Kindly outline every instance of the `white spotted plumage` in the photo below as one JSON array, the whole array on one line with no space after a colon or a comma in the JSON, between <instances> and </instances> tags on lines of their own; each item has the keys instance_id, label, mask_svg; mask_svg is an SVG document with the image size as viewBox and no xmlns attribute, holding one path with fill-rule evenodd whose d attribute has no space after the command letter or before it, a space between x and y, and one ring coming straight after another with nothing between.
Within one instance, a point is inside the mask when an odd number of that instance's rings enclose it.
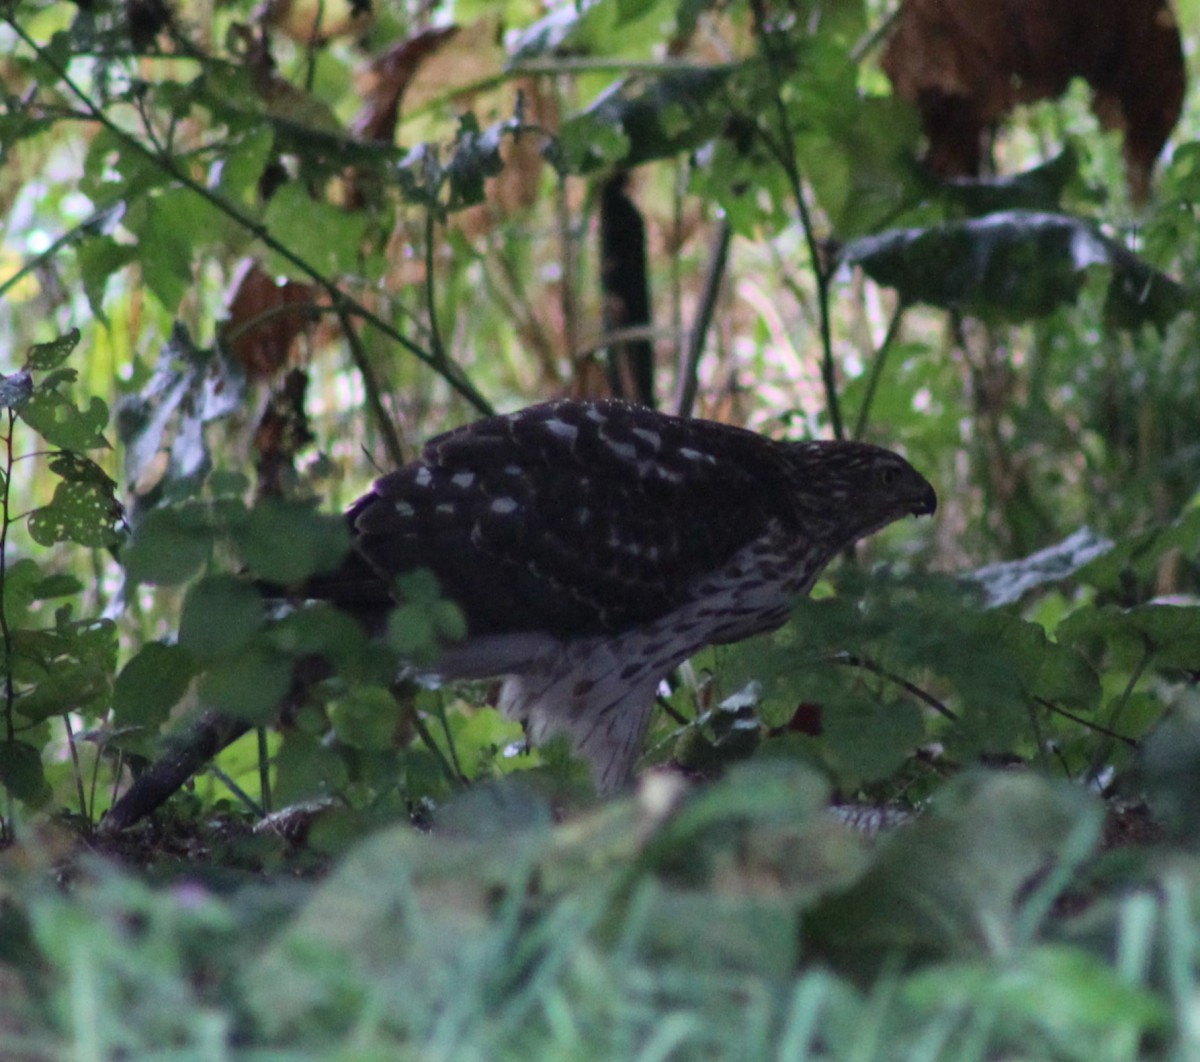
<instances>
[{"instance_id":1,"label":"white spotted plumage","mask_svg":"<svg viewBox=\"0 0 1200 1062\"><path fill-rule=\"evenodd\" d=\"M419 460L382 478L348 513L357 548L341 571L312 582L311 595L328 598L376 626L391 606L394 576L419 567L430 568L467 618L468 638L446 649L440 668L447 677L506 676L500 703L504 712L524 722L535 743L562 732L591 764L598 785L605 790L624 784L636 758L658 684L663 675L703 645L739 639L783 622L790 602L840 549L905 514L933 512L934 491L900 456L863 443L780 443L738 428L669 416L616 402L583 403L563 401L479 421L430 441Z\"/></svg>"}]
</instances>

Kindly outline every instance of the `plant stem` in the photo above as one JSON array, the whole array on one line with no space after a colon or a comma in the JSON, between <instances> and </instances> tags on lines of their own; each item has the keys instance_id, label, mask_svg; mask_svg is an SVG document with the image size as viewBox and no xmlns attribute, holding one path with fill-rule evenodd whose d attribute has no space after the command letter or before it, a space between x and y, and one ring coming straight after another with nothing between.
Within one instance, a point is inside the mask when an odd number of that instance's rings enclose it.
<instances>
[{"instance_id":1,"label":"plant stem","mask_svg":"<svg viewBox=\"0 0 1200 1062\"><path fill-rule=\"evenodd\" d=\"M694 405L698 388L698 365L704 349L726 267L733 229L726 217L720 223L712 245L708 269L699 307L687 340L687 346L680 370L679 388L676 410L679 416L690 416Z\"/></svg>"},{"instance_id":2,"label":"plant stem","mask_svg":"<svg viewBox=\"0 0 1200 1062\"><path fill-rule=\"evenodd\" d=\"M6 589L7 567L7 545L9 530L11 525L10 512L12 472L14 463L13 450L13 436L16 414L12 408L5 410L7 422L6 430L0 441L4 447L4 459L3 482L0 486L0 638L3 644L4 656L3 678L4 684L4 718L6 739L9 743L15 740L15 729L13 715L15 695L12 673L12 633L8 625Z\"/></svg>"},{"instance_id":3,"label":"plant stem","mask_svg":"<svg viewBox=\"0 0 1200 1062\"><path fill-rule=\"evenodd\" d=\"M824 257L818 244L812 219L804 193L803 180L796 161L796 146L783 96L777 89L771 98L777 115L782 143L776 145L770 137L763 137L784 170L792 190L809 255L816 288L822 352L821 372L826 398L827 411L834 437L841 440L844 436L832 346L832 333L830 313L830 289L831 271L824 263ZM784 82L784 67L774 43L774 32L768 26L764 0L751 0L751 8L756 32L774 84L779 87Z\"/></svg>"},{"instance_id":4,"label":"plant stem","mask_svg":"<svg viewBox=\"0 0 1200 1062\"><path fill-rule=\"evenodd\" d=\"M170 157L149 147L114 123L71 78L67 70L32 39L11 13L6 13L5 20L26 45L52 70L81 102L90 117L124 144L152 162L180 184L202 198L308 277L326 292L335 308L362 318L439 375L480 413L486 415L492 412L492 407L457 366L444 359L440 360L404 335L364 305L343 292L335 282L275 238L264 225L180 169Z\"/></svg>"},{"instance_id":5,"label":"plant stem","mask_svg":"<svg viewBox=\"0 0 1200 1062\"><path fill-rule=\"evenodd\" d=\"M866 429L870 411L888 354L898 334L905 307L903 302L899 300L889 323L887 330L873 361L864 396L862 406L857 417L852 438L856 440L862 439Z\"/></svg>"},{"instance_id":6,"label":"plant stem","mask_svg":"<svg viewBox=\"0 0 1200 1062\"><path fill-rule=\"evenodd\" d=\"M959 721L958 714L927 692L909 681L887 670L869 659L849 653L838 653L829 658L835 663L859 668L868 671L900 686L906 691L948 719L955 722Z\"/></svg>"},{"instance_id":7,"label":"plant stem","mask_svg":"<svg viewBox=\"0 0 1200 1062\"><path fill-rule=\"evenodd\" d=\"M69 713L63 713L62 717L65 727L68 747L72 762L79 803L79 811L91 824L92 820L92 810L89 806L85 790L75 737L71 723Z\"/></svg>"}]
</instances>

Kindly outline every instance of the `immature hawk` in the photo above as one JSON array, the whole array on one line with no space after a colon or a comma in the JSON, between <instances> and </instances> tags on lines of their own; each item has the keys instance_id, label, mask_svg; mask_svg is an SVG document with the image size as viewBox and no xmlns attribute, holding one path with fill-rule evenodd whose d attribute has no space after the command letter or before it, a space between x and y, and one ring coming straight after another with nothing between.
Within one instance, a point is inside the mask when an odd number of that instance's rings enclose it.
<instances>
[{"instance_id":1,"label":"immature hawk","mask_svg":"<svg viewBox=\"0 0 1200 1062\"><path fill-rule=\"evenodd\" d=\"M305 593L331 601L374 625L383 623L397 574L428 567L466 616L468 638L446 649L437 670L447 678L505 676L499 704L504 713L523 722L535 744L561 732L589 762L599 789L611 790L626 782L641 745L658 684L666 674L704 645L732 642L783 624L793 598L808 591L820 571L842 548L904 516L934 513L937 501L931 485L902 458L885 449L854 442L781 442L719 423L678 418L623 403L559 401L485 419L432 439L418 460L381 478L348 512L356 546L340 571L312 580Z\"/></svg>"}]
</instances>

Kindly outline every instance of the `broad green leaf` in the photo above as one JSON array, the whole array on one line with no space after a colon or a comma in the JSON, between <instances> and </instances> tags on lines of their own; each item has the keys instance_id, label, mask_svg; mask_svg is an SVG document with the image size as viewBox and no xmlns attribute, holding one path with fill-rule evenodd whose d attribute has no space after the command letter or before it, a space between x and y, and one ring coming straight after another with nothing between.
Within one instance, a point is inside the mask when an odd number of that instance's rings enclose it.
<instances>
[{"instance_id":1,"label":"broad green leaf","mask_svg":"<svg viewBox=\"0 0 1200 1062\"><path fill-rule=\"evenodd\" d=\"M1200 606L1149 604L1123 610L1111 605L1079 609L1060 623L1057 633L1060 641L1068 644L1104 642L1121 642L1131 659L1135 659L1148 652L1157 666L1200 670Z\"/></svg>"},{"instance_id":2,"label":"broad green leaf","mask_svg":"<svg viewBox=\"0 0 1200 1062\"><path fill-rule=\"evenodd\" d=\"M30 348L26 355L25 368L34 371L47 371L58 367L66 361L79 343L81 336L79 329L75 328L51 342L36 345Z\"/></svg>"},{"instance_id":3,"label":"broad green leaf","mask_svg":"<svg viewBox=\"0 0 1200 1062\"><path fill-rule=\"evenodd\" d=\"M75 405L70 399L49 385L49 378L35 388L33 393L18 411L19 417L53 446L66 450L83 451L109 446L102 433L108 421L108 406L100 399L92 395L86 409Z\"/></svg>"},{"instance_id":4,"label":"broad green leaf","mask_svg":"<svg viewBox=\"0 0 1200 1062\"><path fill-rule=\"evenodd\" d=\"M729 72L716 67L666 72L652 81L617 82L586 110L564 123L552 152L556 164L563 172L585 175L608 163L629 167L670 156L700 146L720 132L728 118L727 109L720 104Z\"/></svg>"},{"instance_id":5,"label":"broad green leaf","mask_svg":"<svg viewBox=\"0 0 1200 1062\"><path fill-rule=\"evenodd\" d=\"M268 581L287 586L297 585L309 576L335 569L349 548L350 536L344 517L317 513L311 505L300 502L266 498L252 508L244 525L234 531L234 540L243 560L254 574Z\"/></svg>"},{"instance_id":6,"label":"broad green leaf","mask_svg":"<svg viewBox=\"0 0 1200 1062\"><path fill-rule=\"evenodd\" d=\"M76 713L88 716L96 715L95 701L106 696L110 687L110 676L105 670L69 659L55 661L53 668L17 703L21 714L33 722L68 713Z\"/></svg>"},{"instance_id":7,"label":"broad green leaf","mask_svg":"<svg viewBox=\"0 0 1200 1062\"><path fill-rule=\"evenodd\" d=\"M329 660L343 677L361 677L369 679L368 662L375 654L369 652L365 633L362 627L344 612L327 603L320 602L309 604L290 613L269 628L268 635L276 646L293 657L315 654ZM387 682L395 675L394 662L384 662L378 681Z\"/></svg>"},{"instance_id":8,"label":"broad green leaf","mask_svg":"<svg viewBox=\"0 0 1200 1062\"><path fill-rule=\"evenodd\" d=\"M133 582L154 585L173 585L184 582L199 572L212 551L214 535L208 506L197 502L152 509L139 518L129 540L122 548L120 557L128 578Z\"/></svg>"},{"instance_id":9,"label":"broad green leaf","mask_svg":"<svg viewBox=\"0 0 1200 1062\"><path fill-rule=\"evenodd\" d=\"M37 806L46 802L51 796L50 788L46 782L39 750L33 746L20 741L2 741L0 745L0 782L11 795L27 804Z\"/></svg>"},{"instance_id":10,"label":"broad green leaf","mask_svg":"<svg viewBox=\"0 0 1200 1062\"><path fill-rule=\"evenodd\" d=\"M288 731L275 757L274 764L275 777L274 796L284 805L335 795L347 785L348 777L345 762L335 751L324 744L315 736L297 731Z\"/></svg>"},{"instance_id":11,"label":"broad green leaf","mask_svg":"<svg viewBox=\"0 0 1200 1062\"><path fill-rule=\"evenodd\" d=\"M329 704L328 713L338 739L351 747L369 750L384 749L394 746L402 719L401 707L390 690L377 686L356 686Z\"/></svg>"},{"instance_id":12,"label":"broad green leaf","mask_svg":"<svg viewBox=\"0 0 1200 1062\"><path fill-rule=\"evenodd\" d=\"M104 305L104 301L109 281L126 266L138 258L138 248L116 242L111 236L97 235L80 241L76 253L79 263L81 278L91 311L102 322L107 320Z\"/></svg>"},{"instance_id":13,"label":"broad green leaf","mask_svg":"<svg viewBox=\"0 0 1200 1062\"><path fill-rule=\"evenodd\" d=\"M276 192L266 209L264 222L274 237L294 255L318 273L331 279L357 273L360 263L361 245L370 219L360 213L350 213L328 203L314 199L300 182L290 182ZM297 279L310 280L311 276L281 255L269 252L269 270Z\"/></svg>"},{"instance_id":14,"label":"broad green leaf","mask_svg":"<svg viewBox=\"0 0 1200 1062\"><path fill-rule=\"evenodd\" d=\"M1064 784L1054 785L1034 776L1009 773L974 773L947 785L920 818L885 839L869 872L843 893L824 900L806 917L805 932L824 953L853 964L878 965L888 954L901 954L912 960L941 956L1002 955L1022 941L1046 912L1045 904L1024 916L1021 907L1036 895L1032 886L1048 867L1077 865L1100 839L1101 807L1081 790Z\"/></svg>"},{"instance_id":15,"label":"broad green leaf","mask_svg":"<svg viewBox=\"0 0 1200 1062\"><path fill-rule=\"evenodd\" d=\"M926 728L921 708L912 700L893 700L881 703L859 695L823 707L821 715L823 726L820 743L827 751L839 785L846 791L852 791L862 785L887 778L909 758L925 738Z\"/></svg>"},{"instance_id":16,"label":"broad green leaf","mask_svg":"<svg viewBox=\"0 0 1200 1062\"><path fill-rule=\"evenodd\" d=\"M1008 1031L1014 1042L1023 1042L1022 1028L1044 1033L1062 1049L1058 1057L1082 1059L1103 1058L1119 1030L1130 1045L1148 1035L1166 1033L1172 1020L1164 1000L1145 987L1127 984L1104 958L1083 950L1060 945L1044 945L995 962L950 963L921 971L905 980L904 998L928 1011L944 1009L985 1010Z\"/></svg>"},{"instance_id":17,"label":"broad green leaf","mask_svg":"<svg viewBox=\"0 0 1200 1062\"><path fill-rule=\"evenodd\" d=\"M28 524L30 536L40 545L49 546L62 541L71 541L88 547L99 548L113 545L120 540L119 529L123 521L123 510L115 498L112 483L74 480L62 482L57 486L51 504L29 513Z\"/></svg>"},{"instance_id":18,"label":"broad green leaf","mask_svg":"<svg viewBox=\"0 0 1200 1062\"><path fill-rule=\"evenodd\" d=\"M155 729L167 720L173 707L182 699L195 673L194 661L189 653L180 646L151 641L143 646L118 674L113 687L113 723L116 728L133 727Z\"/></svg>"},{"instance_id":19,"label":"broad green leaf","mask_svg":"<svg viewBox=\"0 0 1200 1062\"><path fill-rule=\"evenodd\" d=\"M230 223L226 215L198 193L183 187L167 187L130 205L122 223L138 237L138 258L145 283L156 296L168 314L174 314L194 282L193 269L199 250L222 237Z\"/></svg>"},{"instance_id":20,"label":"broad green leaf","mask_svg":"<svg viewBox=\"0 0 1200 1062\"><path fill-rule=\"evenodd\" d=\"M287 655L280 653L264 640L256 639L243 646L239 652L224 654L221 659L200 675L197 692L202 703L235 718L257 725L265 724L277 715L284 697L291 683L293 660ZM191 645L194 639L184 642L181 626L181 646Z\"/></svg>"},{"instance_id":21,"label":"broad green leaf","mask_svg":"<svg viewBox=\"0 0 1200 1062\"><path fill-rule=\"evenodd\" d=\"M227 575L210 575L200 580L190 588L184 602L179 627L179 645L200 660L206 662L221 658L227 659L242 654L263 623L263 603L255 589L246 582Z\"/></svg>"},{"instance_id":22,"label":"broad green leaf","mask_svg":"<svg viewBox=\"0 0 1200 1062\"><path fill-rule=\"evenodd\" d=\"M1130 329L1147 322L1162 328L1194 299L1184 287L1153 269L1090 224L1067 215L1021 211L1008 211L973 219L929 227L893 230L855 240L844 249L843 261L860 267L878 283L894 288L906 304L925 303L999 322L1019 322L1042 317L1061 306L1076 301L1090 270L1101 268L1108 279L1108 317L1113 324Z\"/></svg>"}]
</instances>

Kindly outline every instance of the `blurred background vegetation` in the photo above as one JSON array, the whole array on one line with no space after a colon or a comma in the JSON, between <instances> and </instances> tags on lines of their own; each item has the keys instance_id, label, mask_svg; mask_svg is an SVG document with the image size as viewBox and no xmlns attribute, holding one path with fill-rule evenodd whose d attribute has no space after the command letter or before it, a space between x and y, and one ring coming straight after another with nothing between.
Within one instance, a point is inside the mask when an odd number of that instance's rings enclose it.
<instances>
[{"instance_id":1,"label":"blurred background vegetation","mask_svg":"<svg viewBox=\"0 0 1200 1062\"><path fill-rule=\"evenodd\" d=\"M26 1057L109 1058L154 1051L217 1059L257 1047L300 1057L551 1057L1188 1058L1198 1049L1196 810L1200 788L1197 287L1200 120L1193 77L1200 2L887 4L876 0L375 3L331 0L9 2L0 5L0 631L5 682L0 754L5 852L2 1034ZM672 680L646 757L723 780L690 797L658 778L634 801L595 809L560 750L526 751L480 685L391 696L396 660L433 653L455 625L431 587L415 582L388 646L371 646L324 611L269 618L238 572L294 583L345 548L329 518L432 435L492 410L614 392L786 437L857 437L902 450L939 490L937 521L892 528L835 568L779 635L702 654ZM129 778L197 710L216 706L259 728L175 801L165 822L110 848L133 862L189 866L162 886L69 853ZM316 650L336 660L336 675L280 734L270 727L296 658ZM935 812L876 847L825 817L830 793L846 807ZM1147 799L1160 849L1097 858L1101 840L1140 826ZM324 800L303 852L263 812ZM333 859L337 869L322 885L284 883ZM972 774L979 761L1028 767L1030 775ZM65 864L68 888L46 894L42 883ZM642 267L651 315L635 313Z\"/></svg>"}]
</instances>

